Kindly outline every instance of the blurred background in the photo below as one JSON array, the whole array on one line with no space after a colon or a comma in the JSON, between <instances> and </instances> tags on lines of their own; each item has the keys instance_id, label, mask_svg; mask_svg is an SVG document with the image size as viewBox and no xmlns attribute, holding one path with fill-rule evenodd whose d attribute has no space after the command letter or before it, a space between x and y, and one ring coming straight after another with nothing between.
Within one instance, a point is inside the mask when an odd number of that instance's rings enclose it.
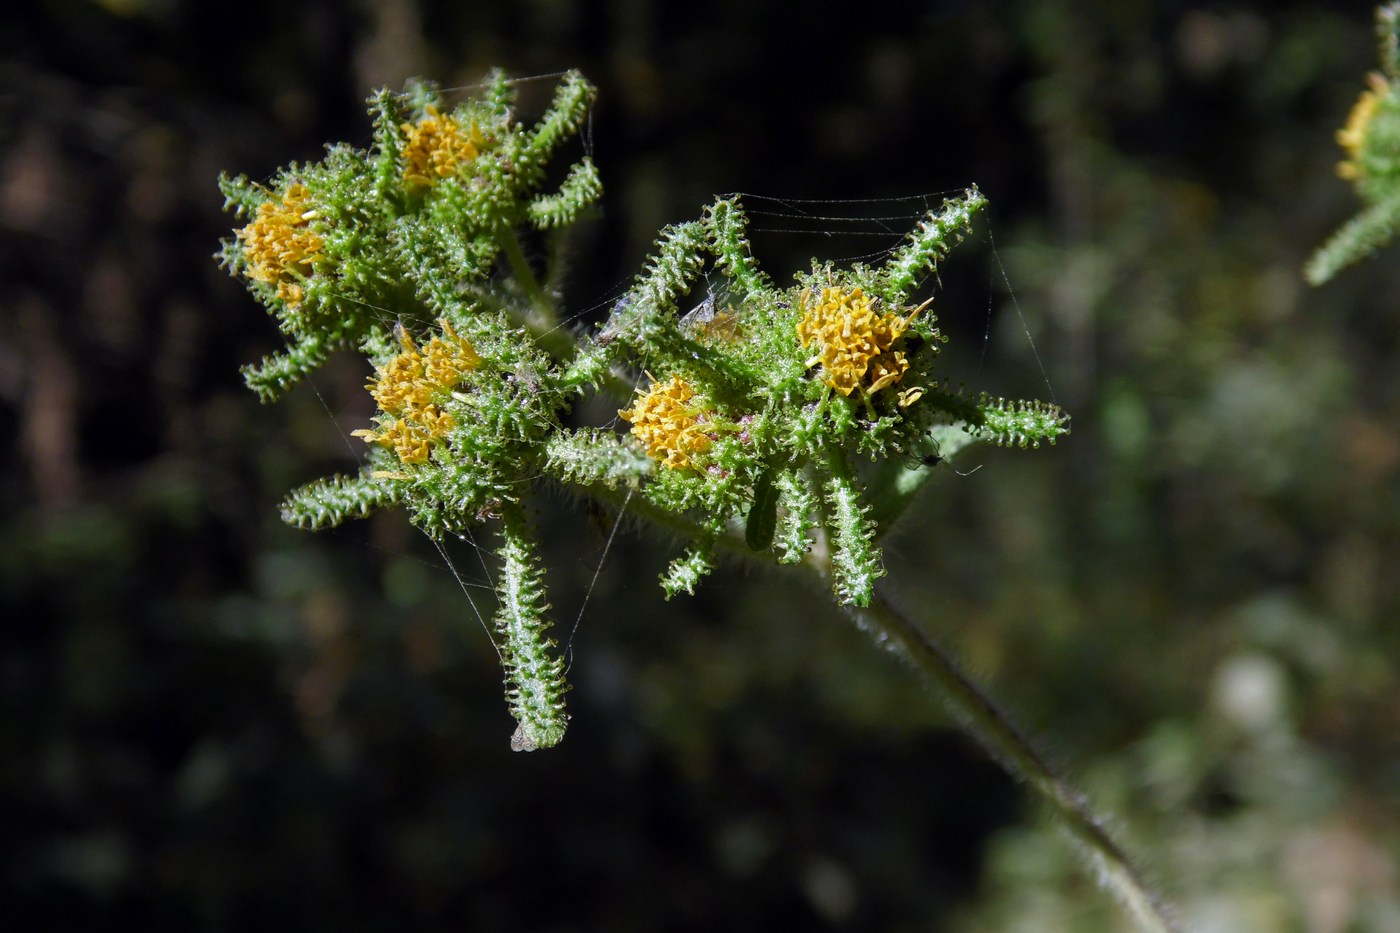
<instances>
[{"instance_id":1,"label":"blurred background","mask_svg":"<svg viewBox=\"0 0 1400 933\"><path fill-rule=\"evenodd\" d=\"M281 526L276 504L292 486L354 466L370 410L363 363L339 359L280 404L260 406L236 370L279 346L273 322L211 258L233 227L214 184L220 170L262 178L334 141L368 143L367 93L417 74L467 87L495 64L524 77L579 67L601 90L588 138L607 185L602 214L577 241L566 306L596 318L636 272L660 226L691 218L723 191L816 200L906 197L979 185L993 205L977 234L944 264L937 310L952 378L1002 396L1053 397L1074 415L1074 433L1052 450L972 450L938 476L888 542L887 593L957 655L1083 788L1194 928L1207 931L1399 931L1400 382L1394 250L1310 290L1298 272L1308 253L1356 208L1333 137L1376 62L1372 4L1071 0L669 4L651 0L199 4L183 0L55 0L8 11L0 45L0 407L12 439L0 448L0 925L13 930L466 929L485 931L796 929L1119 931L1130 927L1029 797L952 724L933 695L799 579L726 567L693 597L664 602L654 580L674 547L625 527L604 555L611 520L549 489L536 498L561 638L574 626L570 735L557 751L513 755L497 659L445 560L397 513L314 536ZM897 230L874 242L775 232L756 238L758 258L780 282L811 260L888 247L912 215L906 202L805 206ZM485 577L467 543L448 555L469 583ZM548 104L549 80L522 86L526 116Z\"/></svg>"}]
</instances>

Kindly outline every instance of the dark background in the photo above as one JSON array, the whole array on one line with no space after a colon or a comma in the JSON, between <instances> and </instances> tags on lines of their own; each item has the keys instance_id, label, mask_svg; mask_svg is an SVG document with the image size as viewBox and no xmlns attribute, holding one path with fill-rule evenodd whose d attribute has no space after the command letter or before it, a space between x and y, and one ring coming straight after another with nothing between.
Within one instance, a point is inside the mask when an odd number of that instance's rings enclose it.
<instances>
[{"instance_id":1,"label":"dark background","mask_svg":"<svg viewBox=\"0 0 1400 933\"><path fill-rule=\"evenodd\" d=\"M654 580L674 546L624 528L584 605L611 523L556 490L537 497L561 637L576 620L570 735L557 751L512 755L496 657L445 561L397 513L317 536L282 527L275 506L290 487L353 466L369 410L363 363L340 359L282 403L261 407L236 370L277 347L275 326L211 257L233 226L214 185L220 169L262 178L334 141L368 142L365 95L416 74L470 86L493 64L525 77L579 67L601 90L588 138L607 185L602 215L578 242L566 305L595 318L637 270L660 226L694 217L719 192L812 198L891 198L980 186L993 204L977 235L944 265L937 309L953 376L998 395L1054 397L1074 415L1074 434L1051 451L973 451L939 476L889 542L887 592L948 645L1084 788L1195 926L1223 931L1400 930L1400 694L1393 671L1400 644L1400 383L1394 251L1315 291L1300 281L1302 260L1357 204L1334 172L1334 134L1374 65L1373 8L1364 3L972 2L666 4L654 1L203 5L182 0L55 1L7 13L0 46L0 413L10 432L0 473L0 925L8 929L245 929L697 930L701 929L1126 930L1126 921L1022 790L960 733L907 669L851 627L823 596L778 573L726 567L693 598L664 602ZM758 257L775 277L889 242L770 232L757 238ZM873 218L919 210L903 201L814 208ZM485 578L468 542L448 555L470 584ZM526 112L546 104L550 81L524 85Z\"/></svg>"}]
</instances>

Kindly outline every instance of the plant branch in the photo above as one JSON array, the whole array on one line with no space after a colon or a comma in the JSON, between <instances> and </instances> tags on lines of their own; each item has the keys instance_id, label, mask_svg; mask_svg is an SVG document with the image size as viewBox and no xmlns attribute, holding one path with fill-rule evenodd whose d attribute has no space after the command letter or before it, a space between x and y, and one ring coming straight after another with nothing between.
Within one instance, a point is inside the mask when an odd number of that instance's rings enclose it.
<instances>
[{"instance_id":1,"label":"plant branch","mask_svg":"<svg viewBox=\"0 0 1400 933\"><path fill-rule=\"evenodd\" d=\"M514 230L504 230L497 236L497 240L510 265L512 275L525 293L533 312L532 321L536 328L547 331L558 325L558 317L554 303L544 291L527 260Z\"/></svg>"},{"instance_id":2,"label":"plant branch","mask_svg":"<svg viewBox=\"0 0 1400 933\"><path fill-rule=\"evenodd\" d=\"M624 510L635 518L645 521L658 529L686 541L696 541L710 533L702 524L686 514L663 509L641 496L630 496L621 489L598 483L578 487L580 491L602 504L617 511L621 515ZM713 537L712 542L718 549L732 555L758 561L759 555L748 547L742 535L734 533L725 533Z\"/></svg>"},{"instance_id":3,"label":"plant branch","mask_svg":"<svg viewBox=\"0 0 1400 933\"><path fill-rule=\"evenodd\" d=\"M576 337L566 328L560 326L560 316L556 303L541 285L524 253L515 230L509 229L498 233L497 240L511 270L511 274L526 298L529 309L521 323L540 346L561 362L572 360L578 351Z\"/></svg>"},{"instance_id":4,"label":"plant branch","mask_svg":"<svg viewBox=\"0 0 1400 933\"><path fill-rule=\"evenodd\" d=\"M962 671L948 653L923 630L877 594L868 607L844 606L857 625L887 644L897 647L937 689L948 708L1013 777L1027 782L1048 805L1061 828L1069 835L1082 855L1097 869L1100 882L1120 899L1144 930L1159 933L1180 933L1181 927L1175 922L1160 895L1153 890L1131 858L1112 837L1081 795L1056 773L1009 717Z\"/></svg>"}]
</instances>

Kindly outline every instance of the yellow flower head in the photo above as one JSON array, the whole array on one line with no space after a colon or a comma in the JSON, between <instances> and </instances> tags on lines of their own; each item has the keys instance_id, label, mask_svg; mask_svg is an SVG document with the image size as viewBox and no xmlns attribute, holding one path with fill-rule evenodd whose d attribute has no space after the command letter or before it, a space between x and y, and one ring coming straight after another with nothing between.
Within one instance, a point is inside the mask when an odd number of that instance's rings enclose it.
<instances>
[{"instance_id":1,"label":"yellow flower head","mask_svg":"<svg viewBox=\"0 0 1400 933\"><path fill-rule=\"evenodd\" d=\"M379 407L391 419L378 431L360 430L353 433L369 442L393 448L405 464L425 463L434 443L445 438L456 425L455 419L440 408L444 398L460 385L467 373L477 368L481 360L469 341L458 335L448 322L442 321L444 336L434 336L421 351L405 330L397 331L402 351L380 368L367 386Z\"/></svg>"},{"instance_id":2,"label":"yellow flower head","mask_svg":"<svg viewBox=\"0 0 1400 933\"><path fill-rule=\"evenodd\" d=\"M1382 100L1390 91L1389 85L1382 75L1373 72L1368 75L1369 87L1363 91L1351 111L1345 126L1337 132L1337 141L1347 154L1348 158L1337 165L1338 176L1348 180L1358 179L1363 173L1360 157L1372 120Z\"/></svg>"},{"instance_id":3,"label":"yellow flower head","mask_svg":"<svg viewBox=\"0 0 1400 933\"><path fill-rule=\"evenodd\" d=\"M816 345L817 353L808 361L808 365L822 364L828 385L847 397L858 388L874 392L899 382L909 366L902 351L892 350L892 346L902 335L921 306L905 317L892 313L878 313L874 301L859 288L824 287L816 297L810 288L802 294L801 304L804 314L796 329L803 347Z\"/></svg>"},{"instance_id":4,"label":"yellow flower head","mask_svg":"<svg viewBox=\"0 0 1400 933\"><path fill-rule=\"evenodd\" d=\"M704 454L712 445L714 411L697 398L693 387L678 375L666 383L654 383L648 390L639 394L630 410L620 410L619 415L633 424L630 432L642 442L650 456L673 468L696 466L693 458Z\"/></svg>"},{"instance_id":5,"label":"yellow flower head","mask_svg":"<svg viewBox=\"0 0 1400 933\"><path fill-rule=\"evenodd\" d=\"M268 201L259 206L254 220L237 233L242 242L247 263L247 274L252 280L276 286L277 295L293 307L299 305L305 295L301 281L311 274L313 265L324 244L323 239L308 227L317 214L309 205L309 191L300 183L288 186L280 202Z\"/></svg>"},{"instance_id":6,"label":"yellow flower head","mask_svg":"<svg viewBox=\"0 0 1400 933\"><path fill-rule=\"evenodd\" d=\"M441 179L456 175L461 166L475 159L483 146L484 138L475 120L465 127L451 115L443 115L434 107L430 105L425 108L425 116L416 123L406 123L400 126L406 137L403 178L409 183L427 187Z\"/></svg>"}]
</instances>

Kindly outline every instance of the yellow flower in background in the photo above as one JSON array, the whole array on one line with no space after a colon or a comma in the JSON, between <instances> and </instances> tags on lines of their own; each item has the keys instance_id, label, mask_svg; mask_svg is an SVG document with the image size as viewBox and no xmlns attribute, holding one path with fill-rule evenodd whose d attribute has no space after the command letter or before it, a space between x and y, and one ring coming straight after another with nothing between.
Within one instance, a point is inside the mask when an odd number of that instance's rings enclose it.
<instances>
[{"instance_id":1,"label":"yellow flower in background","mask_svg":"<svg viewBox=\"0 0 1400 933\"><path fill-rule=\"evenodd\" d=\"M288 186L280 202L268 201L259 206L254 220L237 233L243 245L248 277L256 281L276 286L277 296L293 307L299 305L305 295L301 281L312 273L313 265L324 244L323 239L308 227L317 214L310 206L308 189L302 184L293 184Z\"/></svg>"},{"instance_id":2,"label":"yellow flower in background","mask_svg":"<svg viewBox=\"0 0 1400 933\"><path fill-rule=\"evenodd\" d=\"M709 432L714 431L713 412L698 399L692 386L678 375L665 383L655 382L645 393L640 390L631 410L620 410L619 415L633 424L631 433L643 443L648 455L674 468L696 466L693 458L707 452L713 441Z\"/></svg>"},{"instance_id":3,"label":"yellow flower in background","mask_svg":"<svg viewBox=\"0 0 1400 933\"><path fill-rule=\"evenodd\" d=\"M462 165L476 159L484 143L484 138L475 120L465 127L451 115L443 115L434 107L430 105L425 108L425 116L416 123L404 123L401 128L407 138L403 156L405 163L403 177L407 182L428 187L441 179L456 175Z\"/></svg>"},{"instance_id":4,"label":"yellow flower in background","mask_svg":"<svg viewBox=\"0 0 1400 933\"><path fill-rule=\"evenodd\" d=\"M903 352L891 350L923 305L904 317L891 313L878 313L875 302L859 288L824 287L816 297L810 288L803 293L801 301L804 314L796 329L803 347L816 345L817 353L808 362L808 366L821 363L827 384L847 397L858 388L874 392L900 381L909 366Z\"/></svg>"},{"instance_id":5,"label":"yellow flower in background","mask_svg":"<svg viewBox=\"0 0 1400 933\"><path fill-rule=\"evenodd\" d=\"M1336 140L1347 153L1348 158L1337 165L1337 174L1344 179L1355 180L1365 173L1360 161L1360 155L1376 111L1383 98L1390 93L1390 86L1381 74L1373 72L1368 75L1369 87L1363 91L1351 110L1345 126L1337 132Z\"/></svg>"},{"instance_id":6,"label":"yellow flower in background","mask_svg":"<svg viewBox=\"0 0 1400 933\"><path fill-rule=\"evenodd\" d=\"M412 464L426 462L434 444L446 438L456 425L455 419L440 408L446 397L460 385L467 373L479 367L481 359L467 339L458 335L448 322L442 321L443 337L435 336L420 350L406 331L397 331L402 351L377 370L367 387L382 412L391 418L379 431L359 430L352 433L366 441L393 448L403 463Z\"/></svg>"}]
</instances>

